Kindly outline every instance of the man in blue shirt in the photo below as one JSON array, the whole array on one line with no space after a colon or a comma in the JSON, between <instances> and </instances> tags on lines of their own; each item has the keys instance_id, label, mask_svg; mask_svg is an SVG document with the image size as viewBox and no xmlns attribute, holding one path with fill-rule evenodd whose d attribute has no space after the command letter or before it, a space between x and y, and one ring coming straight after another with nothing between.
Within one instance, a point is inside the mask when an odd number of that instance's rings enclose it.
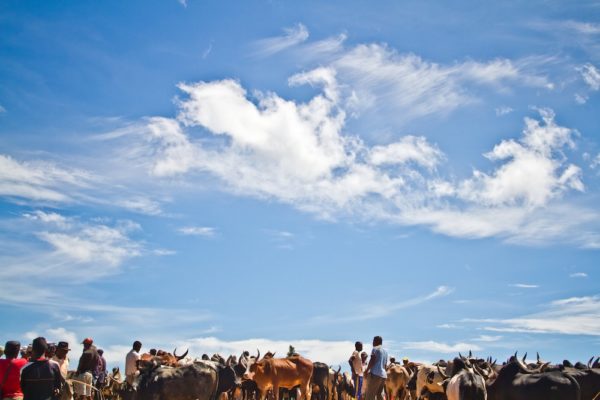
<instances>
[{"instance_id":1,"label":"man in blue shirt","mask_svg":"<svg viewBox=\"0 0 600 400\"><path fill-rule=\"evenodd\" d=\"M365 400L383 400L382 394L384 389L387 376L386 367L388 360L388 355L385 349L382 348L382 336L375 336L373 340L373 347L369 363L364 373L367 380Z\"/></svg>"}]
</instances>

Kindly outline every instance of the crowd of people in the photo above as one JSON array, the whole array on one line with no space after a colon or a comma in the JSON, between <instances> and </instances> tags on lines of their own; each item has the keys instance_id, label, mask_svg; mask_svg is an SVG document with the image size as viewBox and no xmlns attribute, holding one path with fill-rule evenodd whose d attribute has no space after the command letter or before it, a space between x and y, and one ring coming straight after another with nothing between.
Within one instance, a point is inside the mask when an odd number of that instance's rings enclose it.
<instances>
[{"instance_id":1,"label":"crowd of people","mask_svg":"<svg viewBox=\"0 0 600 400\"><path fill-rule=\"evenodd\" d=\"M73 386L69 385L69 360L67 356L70 350L68 342L48 343L44 337L36 337L30 345L22 349L20 341L7 341L3 350L3 356L0 360L0 400L70 400L74 398L78 400L92 400L94 388L102 387L107 377L107 366L102 350L95 347L91 338L86 338L83 342L83 351L79 359L77 368L72 377Z\"/></svg>"}]
</instances>

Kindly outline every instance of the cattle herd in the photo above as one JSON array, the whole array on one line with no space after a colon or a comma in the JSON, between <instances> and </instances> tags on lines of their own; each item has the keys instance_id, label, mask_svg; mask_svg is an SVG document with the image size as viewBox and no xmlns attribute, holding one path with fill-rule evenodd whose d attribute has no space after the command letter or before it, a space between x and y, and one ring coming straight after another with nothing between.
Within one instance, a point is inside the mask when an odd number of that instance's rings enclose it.
<instances>
[{"instance_id":1,"label":"cattle herd","mask_svg":"<svg viewBox=\"0 0 600 400\"><path fill-rule=\"evenodd\" d=\"M143 355L138 362L138 372L132 384L122 382L118 368L114 369L103 392L105 398L119 400L265 400L293 399L302 400L351 400L356 398L355 383L349 373L320 362L313 362L297 354L280 358L275 357L275 353L267 352L261 359L260 352L254 357L245 352L237 359L234 355L226 359L218 354L197 360L187 356L187 352L181 356L163 352L158 356ZM435 399L466 400L600 400L600 357L591 359L586 363L578 362L573 364L566 360L561 364L553 365L540 359L538 354L536 362L528 363L525 356L519 358L516 353L506 361L501 363L487 359L477 358L470 352L465 356L460 354L452 360L436 362L432 364L417 363L403 360L402 364L394 362L388 364L385 390L377 398L388 400L431 400ZM369 385L369 377L365 377L363 388Z\"/></svg>"}]
</instances>

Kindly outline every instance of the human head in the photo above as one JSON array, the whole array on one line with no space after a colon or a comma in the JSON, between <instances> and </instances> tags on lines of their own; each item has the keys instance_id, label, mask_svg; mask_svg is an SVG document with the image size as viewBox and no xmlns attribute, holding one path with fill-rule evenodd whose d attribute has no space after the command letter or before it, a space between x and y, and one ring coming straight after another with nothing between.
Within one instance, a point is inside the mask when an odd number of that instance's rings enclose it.
<instances>
[{"instance_id":1,"label":"human head","mask_svg":"<svg viewBox=\"0 0 600 400\"><path fill-rule=\"evenodd\" d=\"M409 361L408 357L403 357L402 361L404 365L406 365L410 362Z\"/></svg>"},{"instance_id":2,"label":"human head","mask_svg":"<svg viewBox=\"0 0 600 400\"><path fill-rule=\"evenodd\" d=\"M396 363L396 361L395 357L390 357L389 361L391 365L392 364Z\"/></svg>"},{"instance_id":3,"label":"human head","mask_svg":"<svg viewBox=\"0 0 600 400\"><path fill-rule=\"evenodd\" d=\"M157 350L153 348L149 350L149 354L153 356L156 356L157 354Z\"/></svg>"},{"instance_id":4,"label":"human head","mask_svg":"<svg viewBox=\"0 0 600 400\"><path fill-rule=\"evenodd\" d=\"M5 355L7 359L11 358L15 358L18 356L20 349L21 345L19 341L7 341L5 345L4 352Z\"/></svg>"},{"instance_id":5,"label":"human head","mask_svg":"<svg viewBox=\"0 0 600 400\"><path fill-rule=\"evenodd\" d=\"M133 345L133 349L137 352L139 352L140 351L142 347L142 343L141 342L136 340L137 341L134 341Z\"/></svg>"},{"instance_id":6,"label":"human head","mask_svg":"<svg viewBox=\"0 0 600 400\"><path fill-rule=\"evenodd\" d=\"M363 350L363 346L362 342L358 341L356 341L355 344L355 350L359 352L361 352Z\"/></svg>"},{"instance_id":7,"label":"human head","mask_svg":"<svg viewBox=\"0 0 600 400\"><path fill-rule=\"evenodd\" d=\"M207 354L202 354L201 359L204 360L209 360L209 358Z\"/></svg>"},{"instance_id":8,"label":"human head","mask_svg":"<svg viewBox=\"0 0 600 400\"><path fill-rule=\"evenodd\" d=\"M46 358L51 358L55 355L56 351L56 344L54 343L48 343L48 346L45 355Z\"/></svg>"},{"instance_id":9,"label":"human head","mask_svg":"<svg viewBox=\"0 0 600 400\"><path fill-rule=\"evenodd\" d=\"M97 351L100 356L102 356L104 352L103 349L98 349Z\"/></svg>"},{"instance_id":10,"label":"human head","mask_svg":"<svg viewBox=\"0 0 600 400\"><path fill-rule=\"evenodd\" d=\"M382 345L382 337L380 336L375 336L373 339L373 346L377 346Z\"/></svg>"},{"instance_id":11,"label":"human head","mask_svg":"<svg viewBox=\"0 0 600 400\"><path fill-rule=\"evenodd\" d=\"M56 356L60 359L65 359L68 352L69 351L70 351L68 342L60 341L58 343L56 347Z\"/></svg>"},{"instance_id":12,"label":"human head","mask_svg":"<svg viewBox=\"0 0 600 400\"><path fill-rule=\"evenodd\" d=\"M93 343L93 339L88 337L89 338L84 339L82 342L84 349L89 349Z\"/></svg>"},{"instance_id":13,"label":"human head","mask_svg":"<svg viewBox=\"0 0 600 400\"><path fill-rule=\"evenodd\" d=\"M46 339L43 337L38 337L33 340L32 345L32 357L36 359L42 357L48 349L48 345Z\"/></svg>"}]
</instances>

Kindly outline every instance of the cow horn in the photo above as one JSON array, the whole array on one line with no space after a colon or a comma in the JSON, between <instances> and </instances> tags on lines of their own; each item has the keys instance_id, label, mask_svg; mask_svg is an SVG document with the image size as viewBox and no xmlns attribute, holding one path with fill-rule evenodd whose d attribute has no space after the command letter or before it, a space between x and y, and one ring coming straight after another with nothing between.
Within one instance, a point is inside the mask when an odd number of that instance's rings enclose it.
<instances>
[{"instance_id":1,"label":"cow horn","mask_svg":"<svg viewBox=\"0 0 600 400\"><path fill-rule=\"evenodd\" d=\"M540 359L539 352L536 352L537 363L539 364L540 363Z\"/></svg>"},{"instance_id":2,"label":"cow horn","mask_svg":"<svg viewBox=\"0 0 600 400\"><path fill-rule=\"evenodd\" d=\"M527 352L526 352L523 357L522 360L524 364L527 356Z\"/></svg>"},{"instance_id":3,"label":"cow horn","mask_svg":"<svg viewBox=\"0 0 600 400\"><path fill-rule=\"evenodd\" d=\"M459 351L459 356L461 360L464 360L465 359Z\"/></svg>"},{"instance_id":4,"label":"cow horn","mask_svg":"<svg viewBox=\"0 0 600 400\"><path fill-rule=\"evenodd\" d=\"M439 366L438 364L437 368L438 372L442 377L444 380L448 379L448 377L445 373L444 374L441 370Z\"/></svg>"},{"instance_id":5,"label":"cow horn","mask_svg":"<svg viewBox=\"0 0 600 400\"><path fill-rule=\"evenodd\" d=\"M341 365L339 365L338 367L338 371L337 369L336 374L339 374L341 370Z\"/></svg>"},{"instance_id":6,"label":"cow horn","mask_svg":"<svg viewBox=\"0 0 600 400\"><path fill-rule=\"evenodd\" d=\"M189 351L189 349L186 350L181 356L177 356L176 353L176 347L173 354L175 358L179 361L186 357Z\"/></svg>"},{"instance_id":7,"label":"cow horn","mask_svg":"<svg viewBox=\"0 0 600 400\"><path fill-rule=\"evenodd\" d=\"M591 368L592 363L595 357L593 355L588 362L587 365L588 369Z\"/></svg>"},{"instance_id":8,"label":"cow horn","mask_svg":"<svg viewBox=\"0 0 600 400\"><path fill-rule=\"evenodd\" d=\"M474 364L474 366L473 366L477 373L487 380L489 376L490 375L482 370L478 365Z\"/></svg>"},{"instance_id":9,"label":"cow horn","mask_svg":"<svg viewBox=\"0 0 600 400\"><path fill-rule=\"evenodd\" d=\"M260 357L260 352L258 348L257 349L257 353L256 360L254 361L259 361Z\"/></svg>"},{"instance_id":10,"label":"cow horn","mask_svg":"<svg viewBox=\"0 0 600 400\"><path fill-rule=\"evenodd\" d=\"M471 358L472 356L472 352L473 351L469 350L468 358Z\"/></svg>"}]
</instances>

